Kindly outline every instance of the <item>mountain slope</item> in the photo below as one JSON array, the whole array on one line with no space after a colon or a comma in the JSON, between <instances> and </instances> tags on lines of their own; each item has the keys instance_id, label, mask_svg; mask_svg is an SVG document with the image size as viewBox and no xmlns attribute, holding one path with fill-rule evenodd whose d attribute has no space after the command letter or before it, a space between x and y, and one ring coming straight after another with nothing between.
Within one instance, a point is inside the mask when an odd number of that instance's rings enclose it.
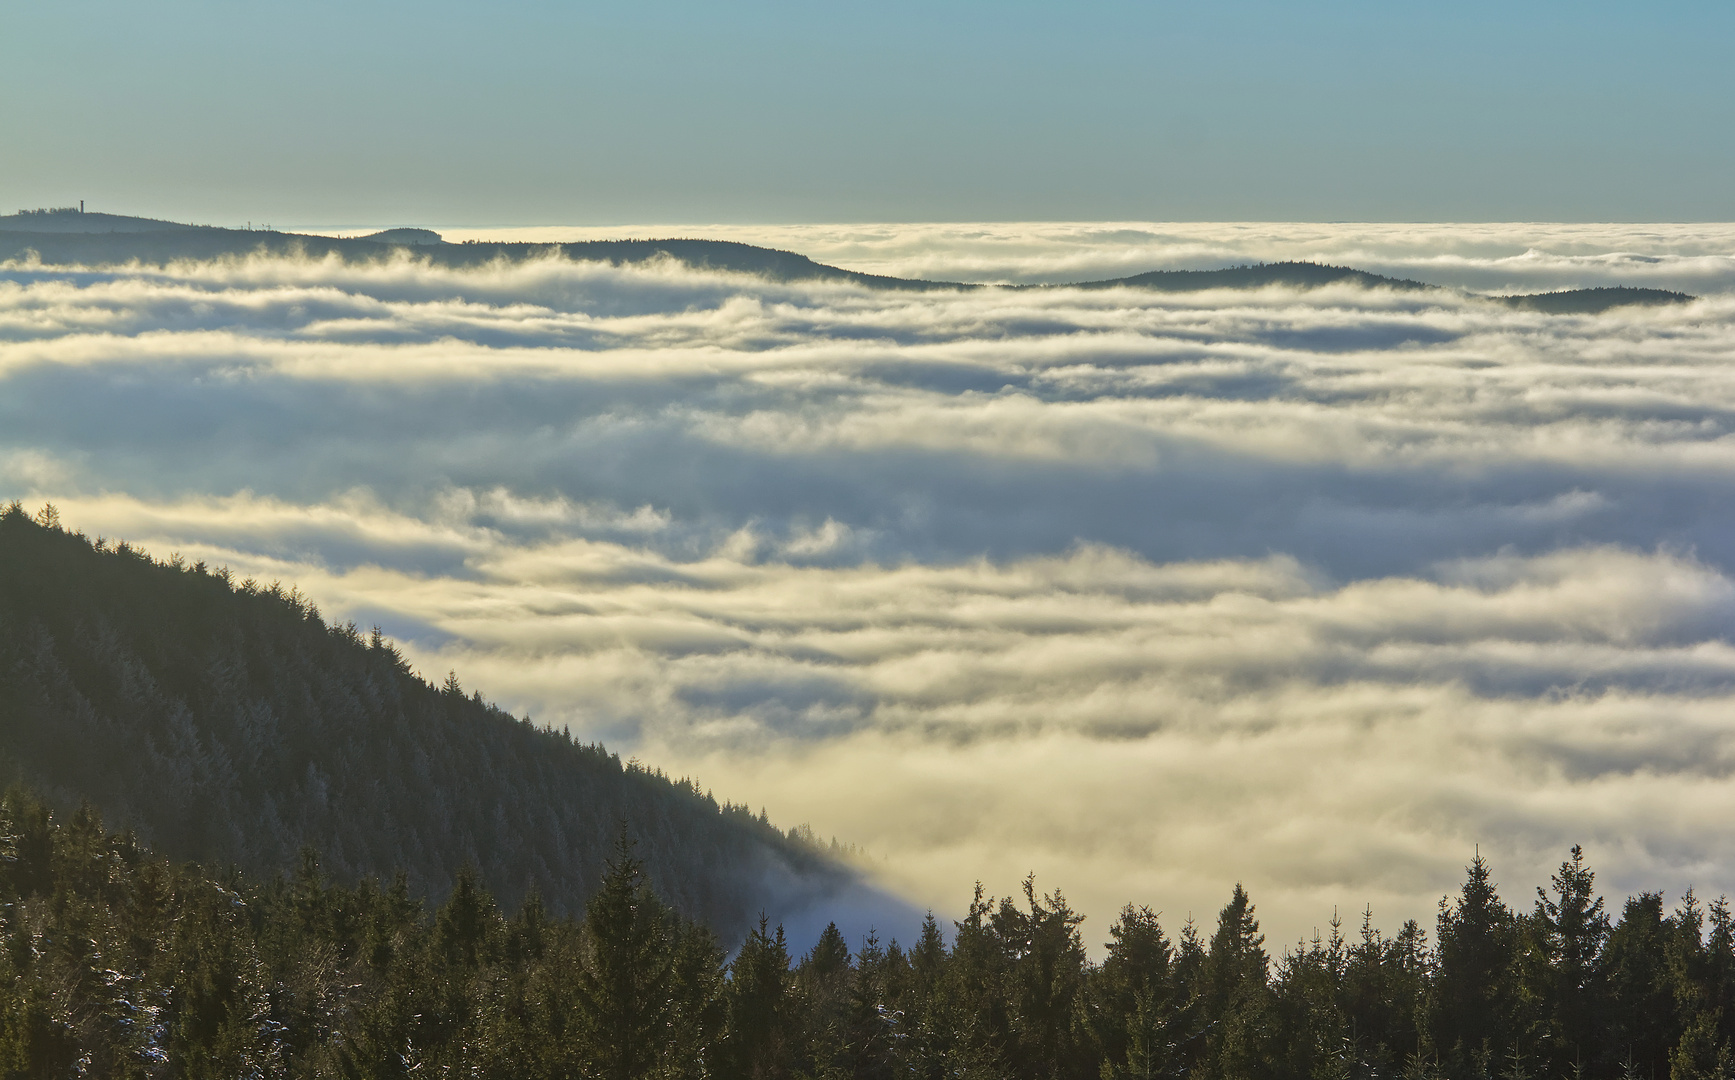
<instances>
[{"instance_id":1,"label":"mountain slope","mask_svg":"<svg viewBox=\"0 0 1735 1080\"><path fill-rule=\"evenodd\" d=\"M0 216L0 232L30 232L42 234L143 233L195 231L205 227L134 216L85 211L72 207L33 210L20 210L17 214Z\"/></svg>"},{"instance_id":2,"label":"mountain slope","mask_svg":"<svg viewBox=\"0 0 1735 1080\"><path fill-rule=\"evenodd\" d=\"M1242 266L1206 271L1180 270L1151 272L1120 278L1080 283L1074 287L1092 289L1119 287L1134 287L1166 292L1185 292L1209 289L1245 289L1280 285L1304 288L1314 288L1332 284L1349 283L1365 288L1384 287L1405 290L1425 290L1437 287L1411 280L1392 278L1350 268L1307 262L1282 262Z\"/></svg>"},{"instance_id":3,"label":"mountain slope","mask_svg":"<svg viewBox=\"0 0 1735 1080\"><path fill-rule=\"evenodd\" d=\"M1696 299L1692 295L1666 290L1620 286L1579 289L1537 294L1505 296L1493 298L1516 308L1552 314L1597 314L1619 306L1638 305L1652 306L1686 303Z\"/></svg>"},{"instance_id":4,"label":"mountain slope","mask_svg":"<svg viewBox=\"0 0 1735 1080\"><path fill-rule=\"evenodd\" d=\"M573 260L633 264L666 257L700 268L753 274L777 281L833 281L879 288L923 291L977 287L954 283L921 281L860 273L822 264L795 253L730 241L687 239L589 241L563 244L480 242L448 245L429 229L393 229L363 237L342 238L259 230L239 230L71 212L71 219L105 218L120 224L112 228L78 228L79 220L64 220L66 211L0 216L0 261L35 258L48 265L105 265L135 261L157 265L179 260L204 260L260 254L321 258L331 255L359 263L393 257L394 249L403 248L437 266L479 266L496 260L519 261L558 253Z\"/></svg>"},{"instance_id":5,"label":"mountain slope","mask_svg":"<svg viewBox=\"0 0 1735 1080\"><path fill-rule=\"evenodd\" d=\"M513 908L533 886L553 911L575 913L599 881L605 860L623 826L634 839L660 892L681 911L736 939L763 910L776 918L862 887L853 874L816 847L786 835L742 807L721 806L695 788L622 763L604 750L518 720L449 684L439 689L414 676L388 642L327 624L296 593L233 581L202 566L160 563L123 544L102 546L27 515L15 503L0 513L0 780L20 779L63 804L89 798L107 817L170 856L273 874L292 865L303 845L317 846L327 869L343 879L406 870L413 891L442 897L464 864L477 866L488 888Z\"/></svg>"},{"instance_id":6,"label":"mountain slope","mask_svg":"<svg viewBox=\"0 0 1735 1080\"><path fill-rule=\"evenodd\" d=\"M1401 291L1440 291L1442 287L1407 279L1393 278L1351 268L1307 262L1278 262L1204 271L1157 271L1121 278L1081 283L1073 287L1092 289L1127 287L1166 292L1189 292L1210 289L1246 289L1276 286L1315 288L1337 284L1349 284L1364 288L1386 288ZM1666 290L1620 286L1565 290L1549 293L1483 297L1516 308L1552 314L1594 314L1627 305L1662 305L1690 302L1694 296Z\"/></svg>"}]
</instances>

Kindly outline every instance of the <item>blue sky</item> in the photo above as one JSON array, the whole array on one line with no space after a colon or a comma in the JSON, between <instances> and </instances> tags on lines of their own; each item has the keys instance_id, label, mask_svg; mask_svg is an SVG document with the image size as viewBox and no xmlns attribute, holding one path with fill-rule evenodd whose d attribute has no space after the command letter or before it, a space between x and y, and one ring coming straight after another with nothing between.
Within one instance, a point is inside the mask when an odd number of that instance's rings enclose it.
<instances>
[{"instance_id":1,"label":"blue sky","mask_svg":"<svg viewBox=\"0 0 1735 1080\"><path fill-rule=\"evenodd\" d=\"M102 208L223 222L504 224L712 221L1119 219L1386 220L1725 220L1732 216L1735 114L1735 7L1726 3L1021 3L643 2L630 4L394 2L1 2L0 16L0 207L87 200Z\"/></svg>"}]
</instances>

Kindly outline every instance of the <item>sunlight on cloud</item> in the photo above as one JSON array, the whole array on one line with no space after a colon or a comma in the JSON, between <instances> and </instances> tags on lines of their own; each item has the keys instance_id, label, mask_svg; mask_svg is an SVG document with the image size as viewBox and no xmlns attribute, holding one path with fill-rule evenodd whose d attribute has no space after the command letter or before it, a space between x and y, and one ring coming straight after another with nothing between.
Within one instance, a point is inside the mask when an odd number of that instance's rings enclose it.
<instances>
[{"instance_id":1,"label":"sunlight on cloud","mask_svg":"<svg viewBox=\"0 0 1735 1080\"><path fill-rule=\"evenodd\" d=\"M939 281L1041 283L1108 279L1160 269L1208 269L1266 261L1318 261L1481 291L1527 291L1606 284L1649 285L1693 291L1727 291L1735 280L1735 226L1721 223L1567 224L1538 223L1440 224L1410 223L1240 223L1058 222L824 225L695 225L583 227L451 228L442 230L449 240L482 239L552 242L679 236L738 241L795 250L820 262L866 272Z\"/></svg>"},{"instance_id":2,"label":"sunlight on cloud","mask_svg":"<svg viewBox=\"0 0 1735 1080\"><path fill-rule=\"evenodd\" d=\"M1518 873L1539 874L1567 843L1590 843L1612 884L1667 880L1730 888L1716 862L1734 840L1727 780L1734 768L1735 582L1690 557L1595 548L1455 561L1422 576L1330 584L1290 559L1158 565L1103 547L1004 564L815 567L714 556L680 563L627 544L582 540L517 546L489 530L394 519L358 501L306 513L302 526L375 531L381 544L450 543L464 548L468 575L426 578L371 565L339 573L184 538L251 534L298 510L245 500L161 508L109 499L68 505L77 520L121 523L152 542L265 579L296 580L336 617L395 618L421 630L408 655L431 678L450 668L522 712L629 742L641 757L880 852L885 878L921 902L950 908L977 875L1004 889L1033 868L1100 915L1133 896L1206 914L1235 878L1255 886L1274 929L1300 934L1330 906L1373 902L1388 914L1423 917L1475 843Z\"/></svg>"},{"instance_id":3,"label":"sunlight on cloud","mask_svg":"<svg viewBox=\"0 0 1735 1080\"><path fill-rule=\"evenodd\" d=\"M0 267L0 485L27 500L53 499L75 527L301 587L333 618L383 626L430 679L455 668L466 685L531 714L873 851L886 878L920 902L955 910L977 877L1006 892L1031 868L1100 918L1128 899L1208 917L1237 878L1247 881L1279 941L1371 900L1381 923L1427 915L1478 842L1506 881L1534 879L1582 840L1611 887L1729 888L1735 755L1735 509L1726 496L1735 467L1735 233L1722 226L805 226L752 235L858 269L1018 281L1312 256L1477 289L1618 283L1693 288L1697 302L1576 317L1515 310L1455 291L1415 293L1348 287L1158 294L1125 289L904 293L696 272L668 262L625 268L553 258L451 271L403 256L371 267L294 257L124 268Z\"/></svg>"}]
</instances>

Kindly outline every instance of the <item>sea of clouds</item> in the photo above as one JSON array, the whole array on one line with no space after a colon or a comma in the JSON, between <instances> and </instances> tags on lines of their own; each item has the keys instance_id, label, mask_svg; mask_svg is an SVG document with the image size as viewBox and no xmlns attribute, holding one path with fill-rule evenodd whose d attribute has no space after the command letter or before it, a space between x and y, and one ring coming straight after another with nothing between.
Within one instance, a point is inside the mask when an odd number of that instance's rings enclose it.
<instances>
[{"instance_id":1,"label":"sea of clouds","mask_svg":"<svg viewBox=\"0 0 1735 1080\"><path fill-rule=\"evenodd\" d=\"M1478 846L1516 902L1578 841L1609 891L1735 888L1735 226L985 225L537 230L536 238L690 234L754 240L860 270L936 278L1029 283L1308 257L1457 287L1428 293L1341 288L1183 294L1055 289L910 293L550 259L471 270L262 258L159 268L0 267L0 495L56 503L71 526L301 586L333 618L383 626L430 678L454 668L468 688L817 831L867 847L881 879L920 905L955 914L977 879L1005 894L1030 870L1090 914L1092 938L1126 900L1208 920L1242 880L1279 945L1371 903L1378 924L1428 918ZM1686 289L1697 302L1573 317L1514 311L1470 293L1606 284Z\"/></svg>"}]
</instances>

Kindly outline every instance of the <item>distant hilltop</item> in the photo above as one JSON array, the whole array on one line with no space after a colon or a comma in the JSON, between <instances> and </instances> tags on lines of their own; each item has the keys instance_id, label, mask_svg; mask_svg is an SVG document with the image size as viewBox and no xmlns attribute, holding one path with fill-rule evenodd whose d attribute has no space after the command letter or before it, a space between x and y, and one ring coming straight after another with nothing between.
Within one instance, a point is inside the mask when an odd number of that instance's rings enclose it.
<instances>
[{"instance_id":1,"label":"distant hilltop","mask_svg":"<svg viewBox=\"0 0 1735 1080\"><path fill-rule=\"evenodd\" d=\"M687 239L594 241L563 244L473 242L448 244L438 232L422 228L394 228L359 237L338 237L282 232L268 228L233 229L83 212L77 208L57 208L0 216L0 261L34 258L47 265L111 265L135 262L158 265L181 260L201 260L259 254L322 258L334 255L348 261L366 263L405 249L440 266L463 267L561 254L575 260L634 265L669 258L696 268L751 274L775 281L834 281L876 288L914 290L976 288L962 283L918 281L856 272L820 264L800 254L729 241Z\"/></svg>"},{"instance_id":2,"label":"distant hilltop","mask_svg":"<svg viewBox=\"0 0 1735 1080\"><path fill-rule=\"evenodd\" d=\"M413 246L444 244L444 240L440 234L434 231L420 228L394 228L356 238L376 243Z\"/></svg>"},{"instance_id":3,"label":"distant hilltop","mask_svg":"<svg viewBox=\"0 0 1735 1080\"><path fill-rule=\"evenodd\" d=\"M81 234L239 233L244 234L297 235L276 233L268 228L236 230L213 226L194 225L141 217L86 211L82 206L19 210L13 215L0 216L0 233ZM429 229L405 227L389 229L353 239L382 244L412 246L435 245L445 243L440 234Z\"/></svg>"},{"instance_id":4,"label":"distant hilltop","mask_svg":"<svg viewBox=\"0 0 1735 1080\"><path fill-rule=\"evenodd\" d=\"M820 263L797 253L730 241L689 239L605 240L558 244L476 241L448 244L438 232L421 228L394 228L359 237L344 238L280 232L270 229L230 229L84 211L81 205L0 215L0 261L34 258L49 265L99 265L138 262L150 264L263 254L372 261L404 248L438 266L466 267L559 254L574 260L634 265L668 258L696 268L749 274L776 282L825 281L896 290L969 290L985 287L970 283L917 280L862 273ZM1162 270L1107 280L1015 288L1129 288L1168 292L1285 287L1306 289L1344 285L1412 292L1450 291L1432 284L1310 262L1280 262L1206 270ZM1620 286L1565 290L1539 294L1481 297L1514 308L1550 314L1596 314L1619 306L1683 304L1696 297L1666 290Z\"/></svg>"},{"instance_id":5,"label":"distant hilltop","mask_svg":"<svg viewBox=\"0 0 1735 1080\"><path fill-rule=\"evenodd\" d=\"M12 215L0 216L0 231L66 234L106 233L149 233L195 231L205 227L139 217L85 211L81 206L24 210Z\"/></svg>"}]
</instances>

